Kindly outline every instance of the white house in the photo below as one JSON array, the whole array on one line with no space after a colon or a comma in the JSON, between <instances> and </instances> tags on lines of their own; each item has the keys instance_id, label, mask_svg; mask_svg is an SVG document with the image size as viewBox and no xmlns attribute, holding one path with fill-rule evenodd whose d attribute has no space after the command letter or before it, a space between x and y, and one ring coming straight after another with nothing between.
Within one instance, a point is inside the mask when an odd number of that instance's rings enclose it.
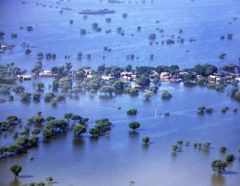
<instances>
[{"instance_id":1,"label":"white house","mask_svg":"<svg viewBox=\"0 0 240 186\"><path fill-rule=\"evenodd\" d=\"M31 75L17 75L18 78L24 80L31 80L32 76L31 78Z\"/></svg>"},{"instance_id":2,"label":"white house","mask_svg":"<svg viewBox=\"0 0 240 186\"><path fill-rule=\"evenodd\" d=\"M45 70L39 73L40 78L41 77L53 77L54 75L51 71L47 70ZM56 74L55 73L55 75L56 75Z\"/></svg>"},{"instance_id":3,"label":"white house","mask_svg":"<svg viewBox=\"0 0 240 186\"><path fill-rule=\"evenodd\" d=\"M102 80L107 80L107 81L112 79L114 78L110 75L103 75L101 76Z\"/></svg>"}]
</instances>

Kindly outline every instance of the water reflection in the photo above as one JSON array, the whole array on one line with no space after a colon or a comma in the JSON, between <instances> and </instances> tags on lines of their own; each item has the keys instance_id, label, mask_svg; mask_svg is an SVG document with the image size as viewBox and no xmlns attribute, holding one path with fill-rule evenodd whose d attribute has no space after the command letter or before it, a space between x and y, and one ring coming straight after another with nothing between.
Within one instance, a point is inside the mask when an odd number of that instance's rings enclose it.
<instances>
[{"instance_id":1,"label":"water reflection","mask_svg":"<svg viewBox=\"0 0 240 186\"><path fill-rule=\"evenodd\" d=\"M225 177L223 175L213 174L211 177L211 185L214 186L225 186Z\"/></svg>"},{"instance_id":2,"label":"water reflection","mask_svg":"<svg viewBox=\"0 0 240 186\"><path fill-rule=\"evenodd\" d=\"M9 186L19 186L21 182L17 179L13 179L9 184Z\"/></svg>"},{"instance_id":3,"label":"water reflection","mask_svg":"<svg viewBox=\"0 0 240 186\"><path fill-rule=\"evenodd\" d=\"M139 132L137 131L129 131L128 135L130 136L128 137L138 137L139 136Z\"/></svg>"},{"instance_id":4,"label":"water reflection","mask_svg":"<svg viewBox=\"0 0 240 186\"><path fill-rule=\"evenodd\" d=\"M72 142L75 148L76 147L83 147L85 144L85 140L81 138L73 138Z\"/></svg>"}]
</instances>

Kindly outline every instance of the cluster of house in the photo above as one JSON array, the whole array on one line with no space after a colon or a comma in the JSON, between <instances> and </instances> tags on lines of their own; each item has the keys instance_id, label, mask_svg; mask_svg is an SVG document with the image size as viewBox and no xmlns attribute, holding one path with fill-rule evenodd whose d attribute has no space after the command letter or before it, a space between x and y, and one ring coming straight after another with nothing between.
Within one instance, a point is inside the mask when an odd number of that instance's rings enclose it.
<instances>
[{"instance_id":1,"label":"cluster of house","mask_svg":"<svg viewBox=\"0 0 240 186\"><path fill-rule=\"evenodd\" d=\"M58 75L56 74L55 74L48 70L43 70L43 71L39 73L39 77L55 77Z\"/></svg>"},{"instance_id":2,"label":"cluster of house","mask_svg":"<svg viewBox=\"0 0 240 186\"><path fill-rule=\"evenodd\" d=\"M216 73L212 75L209 75L208 78L208 82L213 83L220 84L223 80L231 82L231 80L235 80L239 82L240 82L240 74L232 73L228 73L223 76L220 74Z\"/></svg>"},{"instance_id":3,"label":"cluster of house","mask_svg":"<svg viewBox=\"0 0 240 186\"><path fill-rule=\"evenodd\" d=\"M151 75L150 76L151 79L158 77L161 82L181 82L182 80L182 76L187 74L189 73L185 71L181 71L176 75L172 75L171 73L167 72L161 72L160 74L154 70L153 70ZM220 83L223 79L228 80L229 78L229 81L234 79L240 82L240 74L232 73L224 74L224 77L223 75L219 73L220 74L214 73L216 74L210 75L208 77L208 81L212 83ZM120 78L123 82L127 82L136 81L137 78L137 74L135 72L129 71L124 71L120 73ZM54 77L58 75L56 74L55 74L48 70L43 70L43 71L39 73L39 77ZM92 78L93 78L92 70L90 69L84 69L85 77L89 79ZM114 77L110 74L103 74L101 77L102 80L104 80L108 81L114 79ZM18 78L24 80L29 80L33 77L29 74L25 74L27 75L18 75ZM197 79L202 78L204 78L200 75L197 75Z\"/></svg>"},{"instance_id":4,"label":"cluster of house","mask_svg":"<svg viewBox=\"0 0 240 186\"><path fill-rule=\"evenodd\" d=\"M183 80L178 76L176 75L172 75L168 72L161 72L159 76L160 77L160 81L165 82L179 82ZM180 76L182 73L186 73L184 72L180 72Z\"/></svg>"},{"instance_id":5,"label":"cluster of house","mask_svg":"<svg viewBox=\"0 0 240 186\"><path fill-rule=\"evenodd\" d=\"M40 78L41 77L55 77L58 75L56 74L55 74L48 70L44 70L38 74ZM32 79L32 75L30 74L22 74L24 75L20 75L16 76L19 78L17 79L26 80L31 80Z\"/></svg>"}]
</instances>

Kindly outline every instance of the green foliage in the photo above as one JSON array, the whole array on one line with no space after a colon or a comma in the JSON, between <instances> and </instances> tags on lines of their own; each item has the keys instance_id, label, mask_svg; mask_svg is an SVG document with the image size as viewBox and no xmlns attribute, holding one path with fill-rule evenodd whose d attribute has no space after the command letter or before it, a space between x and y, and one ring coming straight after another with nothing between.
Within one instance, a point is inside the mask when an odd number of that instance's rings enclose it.
<instances>
[{"instance_id":1,"label":"green foliage","mask_svg":"<svg viewBox=\"0 0 240 186\"><path fill-rule=\"evenodd\" d=\"M65 120L55 119L54 120L50 120L47 124L47 126L46 124L47 128L48 128L54 129L54 131L58 131L57 130L62 132L65 131L68 126L68 124Z\"/></svg>"},{"instance_id":2,"label":"green foliage","mask_svg":"<svg viewBox=\"0 0 240 186\"><path fill-rule=\"evenodd\" d=\"M237 113L238 111L237 107L236 109L235 107L233 110L234 113Z\"/></svg>"},{"instance_id":3,"label":"green foliage","mask_svg":"<svg viewBox=\"0 0 240 186\"><path fill-rule=\"evenodd\" d=\"M226 154L225 161L229 163L233 161L234 161L235 158L233 154L228 154L227 156Z\"/></svg>"},{"instance_id":4,"label":"green foliage","mask_svg":"<svg viewBox=\"0 0 240 186\"><path fill-rule=\"evenodd\" d=\"M199 108L198 106L198 109L197 113L202 115L203 114L205 113L206 107L204 106L200 106Z\"/></svg>"},{"instance_id":5,"label":"green foliage","mask_svg":"<svg viewBox=\"0 0 240 186\"><path fill-rule=\"evenodd\" d=\"M44 140L47 140L54 136L54 134L55 134L53 129L51 128L44 128L43 131L43 136Z\"/></svg>"},{"instance_id":6,"label":"green foliage","mask_svg":"<svg viewBox=\"0 0 240 186\"><path fill-rule=\"evenodd\" d=\"M39 82L36 84L37 88L38 91L42 91L44 87L44 83L40 82Z\"/></svg>"},{"instance_id":7,"label":"green foliage","mask_svg":"<svg viewBox=\"0 0 240 186\"><path fill-rule=\"evenodd\" d=\"M226 162L225 162L221 160L214 160L213 162L212 160L211 166L213 171L218 173L219 174L223 173L224 171L225 173L225 169L227 166Z\"/></svg>"},{"instance_id":8,"label":"green foliage","mask_svg":"<svg viewBox=\"0 0 240 186\"><path fill-rule=\"evenodd\" d=\"M145 92L144 94L144 98L145 100L149 100L152 95L153 94L149 92Z\"/></svg>"},{"instance_id":9,"label":"green foliage","mask_svg":"<svg viewBox=\"0 0 240 186\"><path fill-rule=\"evenodd\" d=\"M73 114L71 113L65 113L64 116L64 118L68 120L68 124L69 123L71 118L72 118Z\"/></svg>"},{"instance_id":10,"label":"green foliage","mask_svg":"<svg viewBox=\"0 0 240 186\"><path fill-rule=\"evenodd\" d=\"M21 101L25 102L29 102L31 98L31 93L25 92L24 92L20 94L21 98Z\"/></svg>"},{"instance_id":11,"label":"green foliage","mask_svg":"<svg viewBox=\"0 0 240 186\"><path fill-rule=\"evenodd\" d=\"M110 122L108 118L102 118L104 119L96 120L95 124L96 123L95 127L99 130L100 133L104 133L110 130L111 128L112 123Z\"/></svg>"},{"instance_id":12,"label":"green foliage","mask_svg":"<svg viewBox=\"0 0 240 186\"><path fill-rule=\"evenodd\" d=\"M57 96L53 93L51 92L47 93L46 93L44 97L45 102L50 102Z\"/></svg>"},{"instance_id":13,"label":"green foliage","mask_svg":"<svg viewBox=\"0 0 240 186\"><path fill-rule=\"evenodd\" d=\"M147 77L143 76L138 79L137 80L137 84L143 87L149 86L150 84L150 79Z\"/></svg>"},{"instance_id":14,"label":"green foliage","mask_svg":"<svg viewBox=\"0 0 240 186\"><path fill-rule=\"evenodd\" d=\"M150 137L146 136L145 135L142 139L143 143L147 145L147 143L148 145L150 141Z\"/></svg>"},{"instance_id":15,"label":"green foliage","mask_svg":"<svg viewBox=\"0 0 240 186\"><path fill-rule=\"evenodd\" d=\"M177 143L178 145L182 145L183 143L183 141L182 140L178 140Z\"/></svg>"},{"instance_id":16,"label":"green foliage","mask_svg":"<svg viewBox=\"0 0 240 186\"><path fill-rule=\"evenodd\" d=\"M48 178L47 176L45 180L49 183L51 183L53 181L53 177L52 176L48 176Z\"/></svg>"},{"instance_id":17,"label":"green foliage","mask_svg":"<svg viewBox=\"0 0 240 186\"><path fill-rule=\"evenodd\" d=\"M222 108L221 111L222 113L226 113L229 109L229 108L230 107L226 106Z\"/></svg>"},{"instance_id":18,"label":"green foliage","mask_svg":"<svg viewBox=\"0 0 240 186\"><path fill-rule=\"evenodd\" d=\"M237 91L234 96L234 99L238 101L239 103L240 101L240 91Z\"/></svg>"},{"instance_id":19,"label":"green foliage","mask_svg":"<svg viewBox=\"0 0 240 186\"><path fill-rule=\"evenodd\" d=\"M127 111L127 115L136 115L137 113L137 109L133 108L131 108Z\"/></svg>"},{"instance_id":20,"label":"green foliage","mask_svg":"<svg viewBox=\"0 0 240 186\"><path fill-rule=\"evenodd\" d=\"M14 164L16 165L12 165L10 168L11 172L15 175L16 178L22 170L22 167L20 165Z\"/></svg>"},{"instance_id":21,"label":"green foliage","mask_svg":"<svg viewBox=\"0 0 240 186\"><path fill-rule=\"evenodd\" d=\"M162 99L167 100L172 98L172 95L167 91L169 90L163 90L161 96Z\"/></svg>"},{"instance_id":22,"label":"green foliage","mask_svg":"<svg viewBox=\"0 0 240 186\"><path fill-rule=\"evenodd\" d=\"M128 125L130 129L136 130L136 129L140 127L140 123L138 122L130 122Z\"/></svg>"},{"instance_id":23,"label":"green foliage","mask_svg":"<svg viewBox=\"0 0 240 186\"><path fill-rule=\"evenodd\" d=\"M80 122L83 118L79 115L72 114L71 119L76 122L76 121Z\"/></svg>"},{"instance_id":24,"label":"green foliage","mask_svg":"<svg viewBox=\"0 0 240 186\"><path fill-rule=\"evenodd\" d=\"M213 65L209 64L205 64L203 65L197 64L199 65L195 65L195 66L192 70L198 74L198 75L202 75L202 76L206 77L210 75L212 75L218 71L217 67Z\"/></svg>"},{"instance_id":25,"label":"green foliage","mask_svg":"<svg viewBox=\"0 0 240 186\"><path fill-rule=\"evenodd\" d=\"M177 147L179 146L175 144L173 145L172 146L172 151L175 152L177 151L179 147Z\"/></svg>"},{"instance_id":26,"label":"green foliage","mask_svg":"<svg viewBox=\"0 0 240 186\"><path fill-rule=\"evenodd\" d=\"M131 95L132 96L137 96L139 94L139 90L137 88L127 87L125 90L125 92Z\"/></svg>"},{"instance_id":27,"label":"green foliage","mask_svg":"<svg viewBox=\"0 0 240 186\"><path fill-rule=\"evenodd\" d=\"M113 88L114 87L116 93L119 94L123 92L124 88L124 83L123 82L118 80L119 81L115 81L113 84Z\"/></svg>"},{"instance_id":28,"label":"green foliage","mask_svg":"<svg viewBox=\"0 0 240 186\"><path fill-rule=\"evenodd\" d=\"M86 127L85 126L80 124L76 124L75 126L74 124L73 131L73 132L75 136L79 136L84 133L86 132Z\"/></svg>"},{"instance_id":29,"label":"green foliage","mask_svg":"<svg viewBox=\"0 0 240 186\"><path fill-rule=\"evenodd\" d=\"M45 119L41 116L38 115L34 116L30 118L27 119L27 120L29 124L33 124L37 126L40 126L44 123Z\"/></svg>"},{"instance_id":30,"label":"green foliage","mask_svg":"<svg viewBox=\"0 0 240 186\"><path fill-rule=\"evenodd\" d=\"M104 93L106 97L107 93L109 96L112 96L113 92L114 94L115 89L111 86L102 86L99 90L100 93Z\"/></svg>"},{"instance_id":31,"label":"green foliage","mask_svg":"<svg viewBox=\"0 0 240 186\"><path fill-rule=\"evenodd\" d=\"M211 114L213 112L213 108L209 107L210 108L206 108L206 113Z\"/></svg>"},{"instance_id":32,"label":"green foliage","mask_svg":"<svg viewBox=\"0 0 240 186\"><path fill-rule=\"evenodd\" d=\"M100 134L100 132L98 128L96 127L94 127L90 129L89 132L92 137L97 138Z\"/></svg>"},{"instance_id":33,"label":"green foliage","mask_svg":"<svg viewBox=\"0 0 240 186\"><path fill-rule=\"evenodd\" d=\"M32 137L28 139L29 146L33 147L38 145L39 138L37 136L33 135Z\"/></svg>"},{"instance_id":34,"label":"green foliage","mask_svg":"<svg viewBox=\"0 0 240 186\"><path fill-rule=\"evenodd\" d=\"M219 148L219 152L221 153L225 153L227 149L225 146L223 146Z\"/></svg>"},{"instance_id":35,"label":"green foliage","mask_svg":"<svg viewBox=\"0 0 240 186\"><path fill-rule=\"evenodd\" d=\"M28 143L28 138L26 137L21 137L17 138L15 142L16 142L16 145L21 146L26 146Z\"/></svg>"},{"instance_id":36,"label":"green foliage","mask_svg":"<svg viewBox=\"0 0 240 186\"><path fill-rule=\"evenodd\" d=\"M37 92L33 93L32 97L33 95L33 100L36 101L40 101L41 97L41 94L38 92Z\"/></svg>"},{"instance_id":37,"label":"green foliage","mask_svg":"<svg viewBox=\"0 0 240 186\"><path fill-rule=\"evenodd\" d=\"M16 93L17 94L23 93L25 90L25 88L21 85L15 85L12 87L12 91Z\"/></svg>"}]
</instances>

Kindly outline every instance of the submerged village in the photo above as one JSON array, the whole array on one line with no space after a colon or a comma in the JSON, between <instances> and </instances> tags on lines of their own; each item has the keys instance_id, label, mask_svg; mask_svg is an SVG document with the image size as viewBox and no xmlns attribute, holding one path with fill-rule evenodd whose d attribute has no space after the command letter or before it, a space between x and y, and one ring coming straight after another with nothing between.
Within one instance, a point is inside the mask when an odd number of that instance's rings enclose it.
<instances>
[{"instance_id":1,"label":"submerged village","mask_svg":"<svg viewBox=\"0 0 240 186\"><path fill-rule=\"evenodd\" d=\"M52 186L56 185L111 186L157 186L162 185L171 186L175 185L184 186L236 186L240 184L240 140L239 136L240 128L240 61L238 45L240 40L238 32L239 24L239 4L238 0L204 1L192 0L188 1L146 0L92 0L88 1L66 0L51 1L15 0L11 2L0 2L0 186Z\"/></svg>"},{"instance_id":2,"label":"submerged village","mask_svg":"<svg viewBox=\"0 0 240 186\"><path fill-rule=\"evenodd\" d=\"M162 82L177 83L183 83L185 87L204 86L219 91L224 91L226 86L231 86L230 96L237 101L240 101L240 92L238 86L240 81L239 66L231 64L218 69L216 66L208 64L202 65L197 65L191 69L180 69L177 65L167 66L157 66L156 68L148 66L142 66L134 68L130 65L124 68L118 67L117 66L107 67L104 65L98 66L96 70L92 69L89 67L83 67L78 70L72 70L72 66L70 62L65 65L60 67L54 67L50 70L43 70L41 63L39 61L31 71L33 73L29 74L11 64L1 67L2 76L1 80L2 84L1 89L1 93L8 95L8 98L0 100L1 102L8 101L13 101L14 97L11 92L16 93L21 96L23 101L39 100L41 96L46 97L51 94L52 98L51 100L53 105L57 104L58 99L55 99L54 91L59 93L58 89L60 89L61 97L64 97L68 95L77 96L79 92L86 91L92 94L99 92L104 94L101 96L109 97L123 93L126 93L132 96L137 96L139 91L145 91L144 97L148 100L152 94L157 93L158 89ZM38 79L41 81L42 78L48 78L48 85L41 82L36 83L36 92L25 92L25 87L17 82L25 81L29 81L33 79ZM41 91L45 86L53 91L42 95ZM4 85L4 82L12 84L13 85ZM168 92L167 89L164 93Z\"/></svg>"}]
</instances>

